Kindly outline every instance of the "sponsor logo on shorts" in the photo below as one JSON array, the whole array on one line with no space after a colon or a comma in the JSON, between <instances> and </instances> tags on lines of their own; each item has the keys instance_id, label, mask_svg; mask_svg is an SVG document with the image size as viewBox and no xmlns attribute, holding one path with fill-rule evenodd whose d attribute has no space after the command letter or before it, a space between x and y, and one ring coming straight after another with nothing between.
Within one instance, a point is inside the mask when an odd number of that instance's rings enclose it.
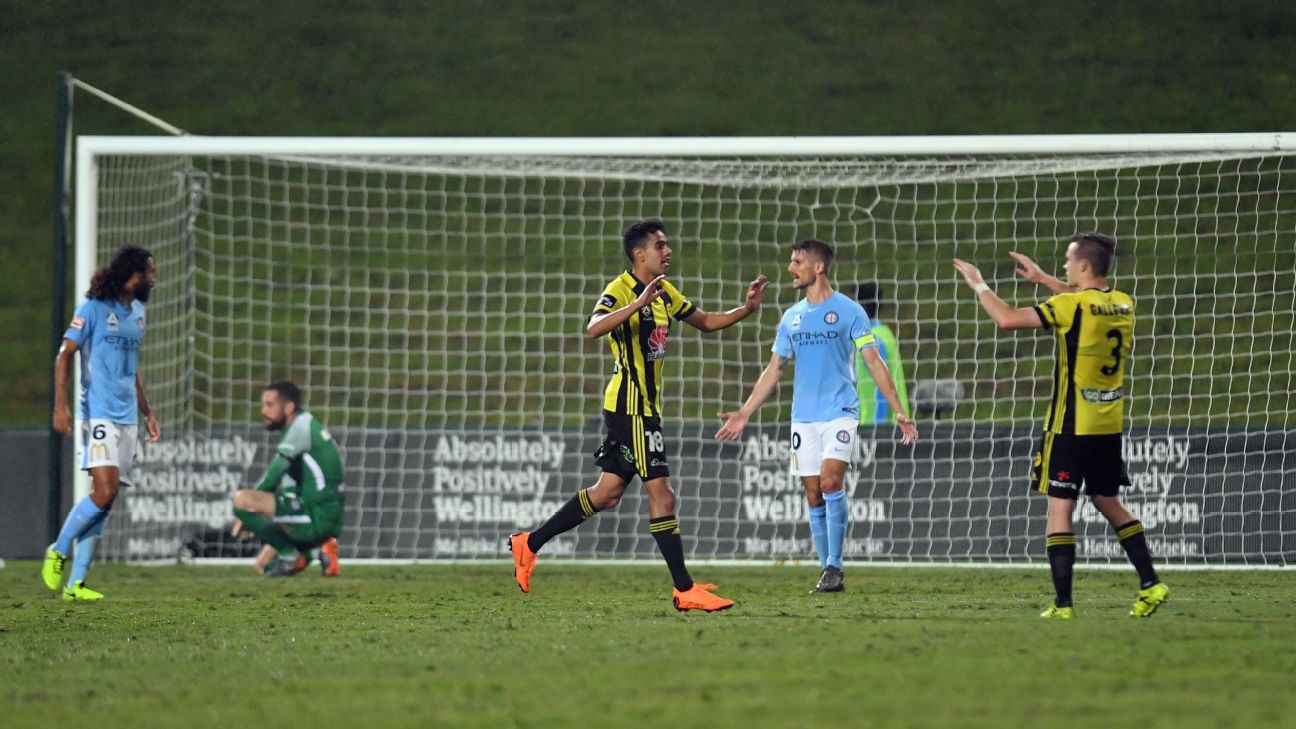
<instances>
[{"instance_id":1,"label":"sponsor logo on shorts","mask_svg":"<svg viewBox=\"0 0 1296 729\"><path fill-rule=\"evenodd\" d=\"M836 438L840 443L849 443L851 439L851 435L849 431L843 430L837 431Z\"/></svg>"},{"instance_id":2,"label":"sponsor logo on shorts","mask_svg":"<svg viewBox=\"0 0 1296 729\"><path fill-rule=\"evenodd\" d=\"M824 323L831 325L836 323L839 319L838 314L834 311L830 311L825 314L824 319Z\"/></svg>"},{"instance_id":3,"label":"sponsor logo on shorts","mask_svg":"<svg viewBox=\"0 0 1296 729\"><path fill-rule=\"evenodd\" d=\"M1112 390L1102 390L1095 388L1082 388L1082 397L1088 402L1093 403L1107 403L1121 400L1123 396L1123 390L1119 388Z\"/></svg>"},{"instance_id":4,"label":"sponsor logo on shorts","mask_svg":"<svg viewBox=\"0 0 1296 729\"><path fill-rule=\"evenodd\" d=\"M105 460L109 459L109 449L107 445L102 443L93 443L90 447L90 456L91 460Z\"/></svg>"},{"instance_id":5,"label":"sponsor logo on shorts","mask_svg":"<svg viewBox=\"0 0 1296 729\"><path fill-rule=\"evenodd\" d=\"M623 445L619 448L622 456L627 462L632 464L635 463L635 459L633 453L629 447Z\"/></svg>"},{"instance_id":6,"label":"sponsor logo on shorts","mask_svg":"<svg viewBox=\"0 0 1296 729\"><path fill-rule=\"evenodd\" d=\"M1068 491L1078 492L1078 488L1077 484L1067 481L1051 480L1048 482L1050 488Z\"/></svg>"},{"instance_id":7,"label":"sponsor logo on shorts","mask_svg":"<svg viewBox=\"0 0 1296 729\"><path fill-rule=\"evenodd\" d=\"M650 466L657 467L664 467L668 465L667 461L663 459L655 458L650 462Z\"/></svg>"},{"instance_id":8,"label":"sponsor logo on shorts","mask_svg":"<svg viewBox=\"0 0 1296 729\"><path fill-rule=\"evenodd\" d=\"M69 328L72 329L80 329L84 326L85 320L82 316L75 316L71 321Z\"/></svg>"}]
</instances>

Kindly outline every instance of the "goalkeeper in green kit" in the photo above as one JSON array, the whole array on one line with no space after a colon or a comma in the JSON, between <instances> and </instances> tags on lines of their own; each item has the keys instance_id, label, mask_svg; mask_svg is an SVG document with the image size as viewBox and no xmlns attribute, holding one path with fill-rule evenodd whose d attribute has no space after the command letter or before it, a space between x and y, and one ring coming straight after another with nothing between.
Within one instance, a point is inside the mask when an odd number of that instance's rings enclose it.
<instances>
[{"instance_id":1,"label":"goalkeeper in green kit","mask_svg":"<svg viewBox=\"0 0 1296 729\"><path fill-rule=\"evenodd\" d=\"M308 412L302 410L300 389L293 382L281 381L265 386L261 398L261 413L266 430L283 431L274 457L261 481L252 489L238 489L233 498L236 534L253 533L265 545L256 567L268 577L292 576L304 570L309 563L312 549L317 548L324 576L338 576L337 538L342 528L343 508L342 484L343 468L338 447L322 424Z\"/></svg>"}]
</instances>

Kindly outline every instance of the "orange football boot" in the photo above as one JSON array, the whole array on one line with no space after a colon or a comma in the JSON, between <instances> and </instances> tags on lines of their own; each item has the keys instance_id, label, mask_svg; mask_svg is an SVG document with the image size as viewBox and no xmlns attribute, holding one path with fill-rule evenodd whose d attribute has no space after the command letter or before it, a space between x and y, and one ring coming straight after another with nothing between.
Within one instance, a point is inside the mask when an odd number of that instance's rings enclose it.
<instances>
[{"instance_id":1,"label":"orange football boot","mask_svg":"<svg viewBox=\"0 0 1296 729\"><path fill-rule=\"evenodd\" d=\"M708 591L707 586L696 583L688 590L682 592L676 588L673 592L673 601L677 610L684 611L696 609L709 612L727 609L734 605L733 601L716 595Z\"/></svg>"},{"instance_id":2,"label":"orange football boot","mask_svg":"<svg viewBox=\"0 0 1296 729\"><path fill-rule=\"evenodd\" d=\"M512 554L515 567L514 573L516 581L522 592L529 593L530 577L538 558L536 554L529 547L527 542L530 532L519 532L511 535L509 539L509 548Z\"/></svg>"},{"instance_id":3,"label":"orange football boot","mask_svg":"<svg viewBox=\"0 0 1296 729\"><path fill-rule=\"evenodd\" d=\"M338 543L335 537L331 537L320 545L319 549L322 574L326 577L335 577L340 575L340 565L338 555Z\"/></svg>"}]
</instances>

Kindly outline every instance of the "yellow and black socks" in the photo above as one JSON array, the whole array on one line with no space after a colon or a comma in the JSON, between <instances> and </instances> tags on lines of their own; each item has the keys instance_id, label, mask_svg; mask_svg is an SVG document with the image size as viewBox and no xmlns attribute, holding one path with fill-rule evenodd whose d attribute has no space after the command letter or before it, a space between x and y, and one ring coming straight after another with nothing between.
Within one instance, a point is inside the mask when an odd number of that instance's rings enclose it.
<instances>
[{"instance_id":1,"label":"yellow and black socks","mask_svg":"<svg viewBox=\"0 0 1296 729\"><path fill-rule=\"evenodd\" d=\"M1114 527L1117 536L1130 562L1138 572L1141 588L1146 588L1158 583L1159 579L1154 567L1145 535L1143 526L1140 521L1135 520L1121 526Z\"/></svg>"},{"instance_id":2,"label":"yellow and black socks","mask_svg":"<svg viewBox=\"0 0 1296 729\"><path fill-rule=\"evenodd\" d=\"M527 543L532 552L537 552L548 541L557 536L578 526L589 518L595 515L597 511L593 506L588 494L589 489L581 489L544 523L529 535Z\"/></svg>"},{"instance_id":3,"label":"yellow and black socks","mask_svg":"<svg viewBox=\"0 0 1296 729\"><path fill-rule=\"evenodd\" d=\"M692 588L693 581L686 568L678 519L673 515L650 518L649 528L668 566L675 588L683 592Z\"/></svg>"},{"instance_id":4,"label":"yellow and black socks","mask_svg":"<svg viewBox=\"0 0 1296 729\"><path fill-rule=\"evenodd\" d=\"M1055 605L1059 607L1068 607L1072 605L1072 590L1073 570L1076 557L1076 540L1075 533L1054 533L1046 535L1046 547L1056 594Z\"/></svg>"}]
</instances>

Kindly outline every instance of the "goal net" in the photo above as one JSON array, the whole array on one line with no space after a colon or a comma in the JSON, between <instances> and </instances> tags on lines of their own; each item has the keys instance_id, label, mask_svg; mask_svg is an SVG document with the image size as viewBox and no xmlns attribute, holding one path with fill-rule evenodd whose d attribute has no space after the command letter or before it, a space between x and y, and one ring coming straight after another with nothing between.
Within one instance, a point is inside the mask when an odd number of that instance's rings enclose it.
<instances>
[{"instance_id":1,"label":"goal net","mask_svg":"<svg viewBox=\"0 0 1296 729\"><path fill-rule=\"evenodd\" d=\"M585 337L586 318L606 283L627 268L619 237L627 224L644 217L664 218L674 252L671 281L705 310L739 306L747 283L761 273L773 280L762 311L728 330L706 335L675 323L666 358L663 425L686 549L693 560L813 560L802 491L788 471L790 375L736 444L716 444L717 412L739 406L766 363L780 312L799 298L785 271L791 243L813 236L836 246L835 286L849 296L866 280L881 285L880 320L892 329L923 439L914 448L901 446L891 424L865 424L847 481L851 508L848 560L1025 564L1043 559L1043 498L1027 493L1030 461L1052 385L1055 342L1047 333L997 331L952 267L954 256L976 262L1005 301L1027 307L1049 292L1016 279L1009 251L1021 251L1060 276L1066 240L1078 231L1100 230L1120 240L1112 282L1136 301L1135 344L1127 371L1126 504L1143 522L1160 563L1195 565L1286 565L1296 558L1296 498L1282 488L1295 469L1293 352L1296 323L1296 162L1284 135L1217 136L705 140L503 140L80 138L78 175L78 291L119 245L138 244L153 250L159 270L142 357L143 377L166 436L143 450L139 470L104 537L103 554L137 560L174 557L183 543L200 556L230 556L231 492L260 478L277 436L260 428L259 391L271 380L292 379L340 445L346 464L345 558L456 560L505 558L504 535L534 527L598 474L590 456L602 439L601 396L612 366L606 342ZM655 559L642 490L633 484L621 505L548 544L546 555ZM1093 563L1125 560L1118 544L1092 505L1076 512L1080 559Z\"/></svg>"}]
</instances>

